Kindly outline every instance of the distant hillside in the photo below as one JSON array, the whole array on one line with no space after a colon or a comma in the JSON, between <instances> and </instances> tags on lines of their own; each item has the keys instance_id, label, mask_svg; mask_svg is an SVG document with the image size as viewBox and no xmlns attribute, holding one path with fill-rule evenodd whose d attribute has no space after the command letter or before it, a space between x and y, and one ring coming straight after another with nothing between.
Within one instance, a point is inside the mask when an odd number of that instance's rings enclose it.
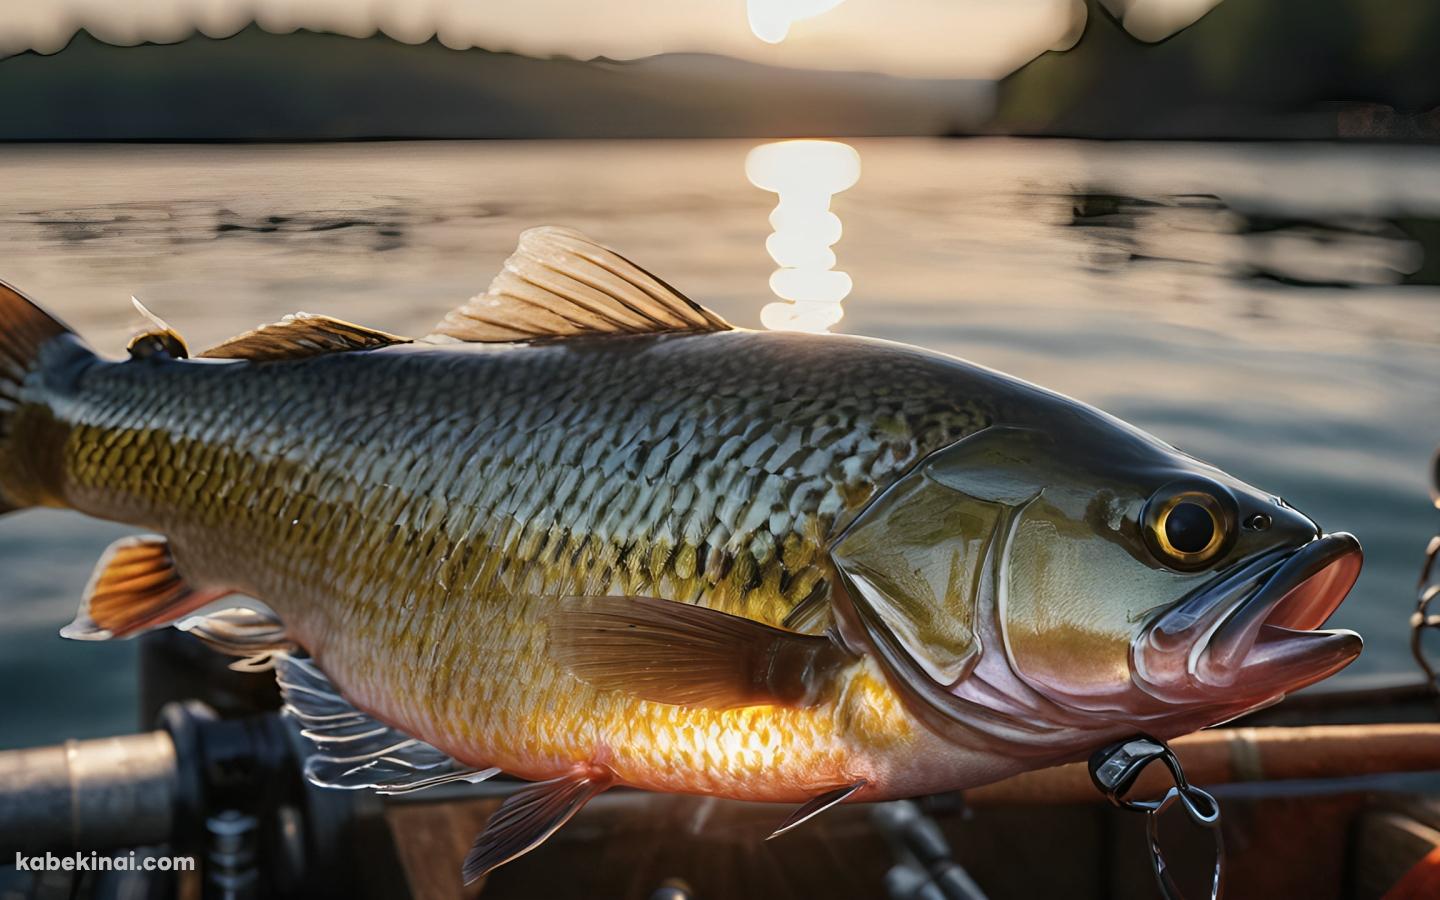
<instances>
[{"instance_id":1,"label":"distant hillside","mask_svg":"<svg viewBox=\"0 0 1440 900\"><path fill-rule=\"evenodd\" d=\"M1357 138L1437 140L1440 132L1440 2L1420 0L1227 0L1187 29L1159 44L1144 44L1128 36L1091 0L1089 26L1079 44L1069 52L1045 54L1001 82L996 115L988 130L1004 133L1126 138Z\"/></svg>"},{"instance_id":2,"label":"distant hillside","mask_svg":"<svg viewBox=\"0 0 1440 900\"><path fill-rule=\"evenodd\" d=\"M990 112L994 86L986 82L899 79L880 75L792 70L703 55L668 55L627 63L544 60L480 50L450 50L434 41L413 47L382 36L360 39L303 32L275 36L253 27L223 41L197 36L173 45L111 46L82 32L63 50L49 57L27 52L0 62L0 140L326 140L368 138L530 138L774 136L941 134L974 129Z\"/></svg>"},{"instance_id":3,"label":"distant hillside","mask_svg":"<svg viewBox=\"0 0 1440 900\"><path fill-rule=\"evenodd\" d=\"M0 61L0 140L339 140L373 138L555 138L1007 134L1115 138L1440 140L1440 2L1425 0L1227 0L1187 29L1156 45L1132 39L1094 0L1088 0L1091 19L1081 42L1067 53L1046 53L1000 83L896 78L877 74L786 69L708 55L670 54L627 63L534 58L479 50L451 50L434 41L412 46L381 36L362 39L304 32L276 36L251 27L223 41L197 36L172 45L111 46L83 33L52 57L26 53Z\"/></svg>"}]
</instances>

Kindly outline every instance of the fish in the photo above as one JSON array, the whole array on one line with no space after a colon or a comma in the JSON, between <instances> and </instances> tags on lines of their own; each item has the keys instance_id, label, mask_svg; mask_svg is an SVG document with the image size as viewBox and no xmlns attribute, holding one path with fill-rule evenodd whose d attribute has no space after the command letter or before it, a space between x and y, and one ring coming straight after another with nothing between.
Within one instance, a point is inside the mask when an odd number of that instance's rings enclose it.
<instances>
[{"instance_id":1,"label":"fish","mask_svg":"<svg viewBox=\"0 0 1440 900\"><path fill-rule=\"evenodd\" d=\"M174 625L253 670L274 669L288 716L311 744L304 774L317 785L395 793L506 775L521 781L476 839L461 872L467 883L537 847L595 796L614 786L798 805L777 835L842 802L875 801L963 789L1075 759L1136 732L1167 739L1247 713L1343 669L1362 651L1359 634L1323 627L1358 578L1363 552L1353 535L1327 532L1291 505L1086 404L972 363L908 345L854 336L753 331L732 325L621 255L571 229L530 228L489 288L445 315L432 334L415 340L318 314L297 313L193 355L178 332L150 313L122 359L105 359L14 287L0 288L0 510L61 507L144 529L103 554L65 637L106 641Z\"/></svg>"}]
</instances>

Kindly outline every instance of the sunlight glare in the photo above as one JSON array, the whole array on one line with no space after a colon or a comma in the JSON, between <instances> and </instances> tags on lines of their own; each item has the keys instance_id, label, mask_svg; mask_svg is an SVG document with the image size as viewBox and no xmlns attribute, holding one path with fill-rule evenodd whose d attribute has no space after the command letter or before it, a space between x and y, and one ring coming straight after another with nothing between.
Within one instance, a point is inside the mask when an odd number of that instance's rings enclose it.
<instances>
[{"instance_id":1,"label":"sunlight glare","mask_svg":"<svg viewBox=\"0 0 1440 900\"><path fill-rule=\"evenodd\" d=\"M838 6L844 0L747 0L747 14L751 30L760 40L776 45L786 38L793 23L800 20L817 16Z\"/></svg>"}]
</instances>

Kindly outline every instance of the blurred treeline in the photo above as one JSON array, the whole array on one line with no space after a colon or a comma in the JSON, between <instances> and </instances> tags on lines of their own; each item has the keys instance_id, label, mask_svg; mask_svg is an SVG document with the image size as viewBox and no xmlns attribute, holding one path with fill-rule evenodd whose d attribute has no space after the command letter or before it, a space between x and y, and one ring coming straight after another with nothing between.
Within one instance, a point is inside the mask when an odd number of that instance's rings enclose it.
<instances>
[{"instance_id":1,"label":"blurred treeline","mask_svg":"<svg viewBox=\"0 0 1440 900\"><path fill-rule=\"evenodd\" d=\"M672 53L626 63L531 58L481 50L451 51L435 41L413 46L380 36L361 39L309 33L269 34L253 27L223 41L197 36L173 45L109 46L82 32L53 57L26 53L0 61L0 140L341 140L367 138L528 138L1026 134L1113 138L1437 140L1440 132L1440 0L1227 0L1190 27L1156 45L1131 38L1095 0L1089 0L1089 23L1077 47L1045 54L1000 82L898 78L875 73L786 69L711 55Z\"/></svg>"},{"instance_id":2,"label":"blurred treeline","mask_svg":"<svg viewBox=\"0 0 1440 900\"><path fill-rule=\"evenodd\" d=\"M1003 81L992 129L1009 133L1052 134L1092 137L1286 138L1354 137L1435 140L1440 128L1440 3L1435 0L1227 0L1192 26L1157 45L1133 40L1092 0L1089 25L1081 43L1068 52L1046 54Z\"/></svg>"}]
</instances>

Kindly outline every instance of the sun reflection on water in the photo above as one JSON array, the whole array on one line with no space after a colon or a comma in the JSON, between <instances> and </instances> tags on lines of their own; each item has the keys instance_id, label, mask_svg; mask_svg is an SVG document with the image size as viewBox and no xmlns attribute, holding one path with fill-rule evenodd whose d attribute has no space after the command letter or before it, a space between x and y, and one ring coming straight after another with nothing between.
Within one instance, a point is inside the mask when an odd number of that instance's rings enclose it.
<instances>
[{"instance_id":1,"label":"sun reflection on water","mask_svg":"<svg viewBox=\"0 0 1440 900\"><path fill-rule=\"evenodd\" d=\"M768 251L779 267L768 280L772 291L786 302L770 303L761 310L762 323L772 330L826 331L843 317L841 302L853 288L849 274L833 269L837 259L831 247L842 237L842 224L829 208L832 196L853 186L860 176L860 157L851 145L835 141L795 140L763 144L752 149L746 158L745 172L753 185L778 194L778 205L768 218L774 230L765 243Z\"/></svg>"}]
</instances>

